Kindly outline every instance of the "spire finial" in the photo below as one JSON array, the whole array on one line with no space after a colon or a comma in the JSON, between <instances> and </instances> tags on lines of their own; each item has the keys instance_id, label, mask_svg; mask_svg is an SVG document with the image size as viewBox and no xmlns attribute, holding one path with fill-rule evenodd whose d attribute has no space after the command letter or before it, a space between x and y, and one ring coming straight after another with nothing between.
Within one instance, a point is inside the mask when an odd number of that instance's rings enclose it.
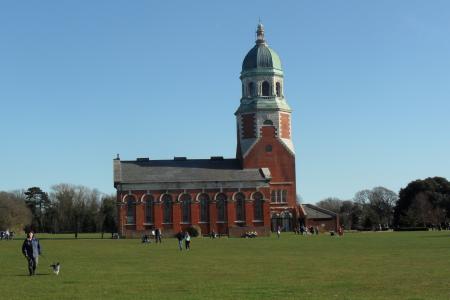
<instances>
[{"instance_id":1,"label":"spire finial","mask_svg":"<svg viewBox=\"0 0 450 300\"><path fill-rule=\"evenodd\" d=\"M259 17L259 23L257 27L257 32L256 30L257 37L256 44L265 44L264 33L264 27L262 23L261 24L261 20Z\"/></svg>"}]
</instances>

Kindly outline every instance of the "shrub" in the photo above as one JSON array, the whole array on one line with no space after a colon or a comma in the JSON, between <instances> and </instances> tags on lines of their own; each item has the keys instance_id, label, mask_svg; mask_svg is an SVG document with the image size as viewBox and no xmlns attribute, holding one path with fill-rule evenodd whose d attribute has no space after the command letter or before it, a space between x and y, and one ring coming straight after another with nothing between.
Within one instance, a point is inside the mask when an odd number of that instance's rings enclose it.
<instances>
[{"instance_id":1,"label":"shrub","mask_svg":"<svg viewBox=\"0 0 450 300\"><path fill-rule=\"evenodd\" d=\"M201 229L198 225L195 225L191 226L187 228L186 227L186 231L190 234L189 235L193 237L198 237L201 233Z\"/></svg>"},{"instance_id":2,"label":"shrub","mask_svg":"<svg viewBox=\"0 0 450 300\"><path fill-rule=\"evenodd\" d=\"M430 230L426 227L401 227L397 228L394 228L394 231L426 231Z\"/></svg>"}]
</instances>

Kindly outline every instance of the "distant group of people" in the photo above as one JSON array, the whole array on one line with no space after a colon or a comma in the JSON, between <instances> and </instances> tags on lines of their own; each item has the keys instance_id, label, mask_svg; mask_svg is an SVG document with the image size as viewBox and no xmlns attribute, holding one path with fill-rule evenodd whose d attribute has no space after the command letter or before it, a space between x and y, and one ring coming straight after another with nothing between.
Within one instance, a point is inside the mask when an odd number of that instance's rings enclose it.
<instances>
[{"instance_id":1,"label":"distant group of people","mask_svg":"<svg viewBox=\"0 0 450 300\"><path fill-rule=\"evenodd\" d=\"M180 251L184 250L183 249L183 239L184 241L185 249L190 251L190 247L191 237L188 231L184 232L180 231L176 234L176 237L178 241L178 246Z\"/></svg>"},{"instance_id":2,"label":"distant group of people","mask_svg":"<svg viewBox=\"0 0 450 300\"><path fill-rule=\"evenodd\" d=\"M180 251L183 250L183 241L185 250L190 250L190 247L191 237L188 231L182 232L184 231L179 231L175 236L177 239L178 243L178 247ZM159 228L155 228L155 229L151 231L151 235L154 236L155 243L161 243L162 241L162 234L160 229ZM142 244L143 243L151 243L151 236L148 234L144 234L141 239Z\"/></svg>"},{"instance_id":3,"label":"distant group of people","mask_svg":"<svg viewBox=\"0 0 450 300\"><path fill-rule=\"evenodd\" d=\"M11 233L8 229L5 231L0 231L0 240L12 240L14 238L15 234L12 230Z\"/></svg>"},{"instance_id":4,"label":"distant group of people","mask_svg":"<svg viewBox=\"0 0 450 300\"><path fill-rule=\"evenodd\" d=\"M162 233L160 229L158 228L156 228L151 231L151 235L154 237L155 243L162 243ZM141 239L141 242L144 243L151 243L151 238L149 234L144 234Z\"/></svg>"},{"instance_id":5,"label":"distant group of people","mask_svg":"<svg viewBox=\"0 0 450 300\"><path fill-rule=\"evenodd\" d=\"M320 231L319 226L306 226L303 224L300 225L300 226L294 229L294 233L296 234L303 235L319 235ZM336 233L335 231L331 231L328 233L332 236L336 235L343 236L344 232L344 227L342 226L338 226Z\"/></svg>"},{"instance_id":6,"label":"distant group of people","mask_svg":"<svg viewBox=\"0 0 450 300\"><path fill-rule=\"evenodd\" d=\"M442 223L440 224L430 224L426 227L429 227L427 228L433 231L435 230L439 231L444 230L450 230L450 223Z\"/></svg>"},{"instance_id":7,"label":"distant group of people","mask_svg":"<svg viewBox=\"0 0 450 300\"><path fill-rule=\"evenodd\" d=\"M184 246L186 250L190 250L190 246L191 238L189 232L185 231L186 232L180 231L174 236L177 238L178 242L178 246L179 250L183 250L183 240L184 242ZM162 243L162 234L161 229L157 228L153 229L155 230L152 230L150 235L148 234L144 234L141 238L141 242L145 244L147 243L151 243L151 236L154 236L154 240L156 244L158 243Z\"/></svg>"},{"instance_id":8,"label":"distant group of people","mask_svg":"<svg viewBox=\"0 0 450 300\"><path fill-rule=\"evenodd\" d=\"M344 228L343 226L339 226L337 230L337 233L333 231L330 232L331 237L332 236L335 236L336 234L340 236L343 236L344 234Z\"/></svg>"},{"instance_id":9,"label":"distant group of people","mask_svg":"<svg viewBox=\"0 0 450 300\"><path fill-rule=\"evenodd\" d=\"M302 224L297 228L294 231L295 234L304 235L318 235L320 231L318 226L310 226L308 227Z\"/></svg>"},{"instance_id":10,"label":"distant group of people","mask_svg":"<svg viewBox=\"0 0 450 300\"><path fill-rule=\"evenodd\" d=\"M258 235L257 231L248 231L250 232L246 232L242 234L242 237L245 238L256 238Z\"/></svg>"}]
</instances>

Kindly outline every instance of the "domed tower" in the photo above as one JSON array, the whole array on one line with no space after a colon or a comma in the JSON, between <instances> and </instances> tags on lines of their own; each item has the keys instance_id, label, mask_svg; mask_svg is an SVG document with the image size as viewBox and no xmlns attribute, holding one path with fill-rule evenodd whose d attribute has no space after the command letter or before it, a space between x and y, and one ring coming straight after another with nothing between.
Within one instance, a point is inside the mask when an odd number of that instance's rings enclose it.
<instances>
[{"instance_id":1,"label":"domed tower","mask_svg":"<svg viewBox=\"0 0 450 300\"><path fill-rule=\"evenodd\" d=\"M269 168L272 177L271 184L271 204L279 207L294 208L296 201L295 168L295 154L291 136L291 110L284 96L284 77L280 59L276 52L268 46L264 37L264 26L259 23L256 33L256 44L247 54L244 59L240 78L242 83L242 94L240 105L235 114L237 121L237 158L241 160L243 168Z\"/></svg>"}]
</instances>

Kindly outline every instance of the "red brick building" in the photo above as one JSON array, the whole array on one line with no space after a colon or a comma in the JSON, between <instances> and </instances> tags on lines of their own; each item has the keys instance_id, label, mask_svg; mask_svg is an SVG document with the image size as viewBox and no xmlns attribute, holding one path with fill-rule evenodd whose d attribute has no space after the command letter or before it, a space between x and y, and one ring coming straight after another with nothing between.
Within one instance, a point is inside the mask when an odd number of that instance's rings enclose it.
<instances>
[{"instance_id":1,"label":"red brick building","mask_svg":"<svg viewBox=\"0 0 450 300\"><path fill-rule=\"evenodd\" d=\"M215 156L208 159L187 159L183 157L176 157L172 160L152 160L144 158L131 161L114 160L114 185L117 191L117 200L119 207L119 230L122 235L132 235L141 234L156 227L161 229L166 235L185 229L190 226L198 226L204 234L215 232L237 236L246 231L256 231L261 235L266 235L279 226L288 232L296 226L300 216L296 200L295 154L291 132L291 110L284 96L284 77L279 56L267 44L264 37L264 28L260 23L257 30L256 44L244 58L240 79L242 83L242 95L238 109L235 113L237 128L237 145L236 158L230 159Z\"/></svg>"},{"instance_id":2,"label":"red brick building","mask_svg":"<svg viewBox=\"0 0 450 300\"><path fill-rule=\"evenodd\" d=\"M337 232L339 227L339 215L333 212L311 204L303 204L298 207L301 211L299 214L299 223L304 225L309 228L310 226L314 227L318 227L320 232L327 232L332 231Z\"/></svg>"}]
</instances>

